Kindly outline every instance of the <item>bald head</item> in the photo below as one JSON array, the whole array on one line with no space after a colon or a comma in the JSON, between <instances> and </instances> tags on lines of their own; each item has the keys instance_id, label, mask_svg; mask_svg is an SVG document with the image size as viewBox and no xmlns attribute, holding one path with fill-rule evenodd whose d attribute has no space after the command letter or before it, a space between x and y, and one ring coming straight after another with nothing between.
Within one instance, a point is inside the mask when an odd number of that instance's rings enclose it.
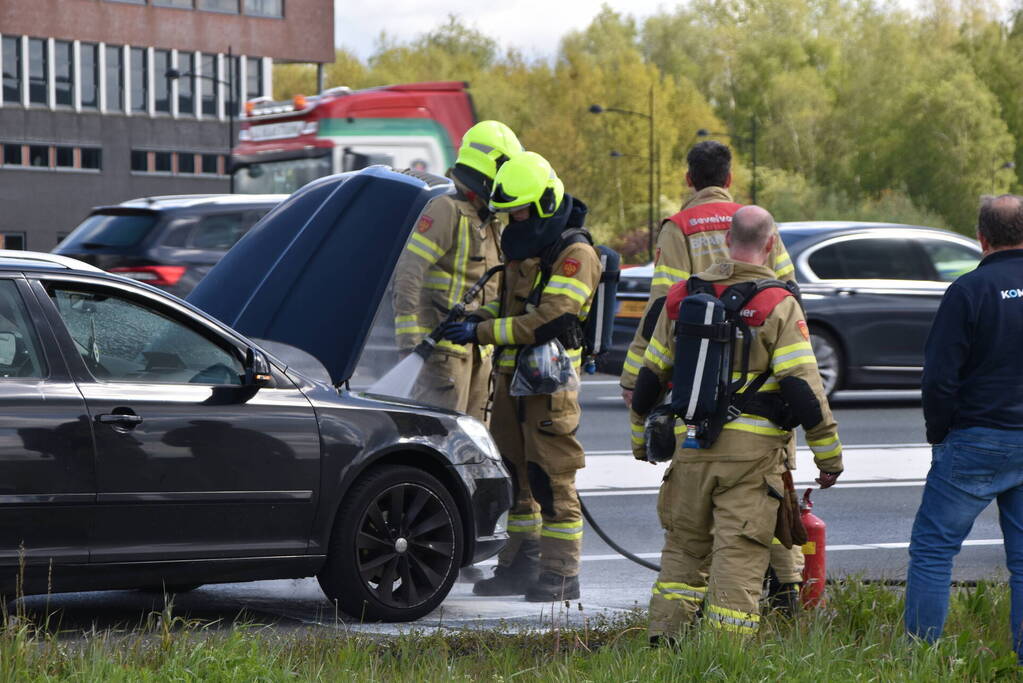
<instances>
[{"instance_id":1,"label":"bald head","mask_svg":"<svg viewBox=\"0 0 1023 683\"><path fill-rule=\"evenodd\" d=\"M732 259L761 265L765 263L773 248L774 230L775 223L771 214L761 206L749 205L741 208L733 215L730 229L726 237Z\"/></svg>"},{"instance_id":2,"label":"bald head","mask_svg":"<svg viewBox=\"0 0 1023 683\"><path fill-rule=\"evenodd\" d=\"M1010 248L1023 248L1023 196L1007 194L996 197L986 196L982 198L977 227L978 236L986 251Z\"/></svg>"}]
</instances>

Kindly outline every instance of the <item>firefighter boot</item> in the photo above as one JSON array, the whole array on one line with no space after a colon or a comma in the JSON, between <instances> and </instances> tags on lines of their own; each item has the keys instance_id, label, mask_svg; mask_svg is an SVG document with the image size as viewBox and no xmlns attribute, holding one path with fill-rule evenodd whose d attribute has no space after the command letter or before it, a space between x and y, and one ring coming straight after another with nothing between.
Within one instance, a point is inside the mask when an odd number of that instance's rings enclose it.
<instances>
[{"instance_id":1,"label":"firefighter boot","mask_svg":"<svg viewBox=\"0 0 1023 683\"><path fill-rule=\"evenodd\" d=\"M539 574L540 563L539 558L539 541L530 539L522 541L518 552L510 565L496 567L493 577L476 582L473 587L474 595L491 596L524 595L531 585L535 583Z\"/></svg>"},{"instance_id":2,"label":"firefighter boot","mask_svg":"<svg viewBox=\"0 0 1023 683\"><path fill-rule=\"evenodd\" d=\"M526 600L530 602L551 602L578 599L580 595L579 580L578 576L566 577L550 572L543 572L534 584L529 587L525 594Z\"/></svg>"}]
</instances>

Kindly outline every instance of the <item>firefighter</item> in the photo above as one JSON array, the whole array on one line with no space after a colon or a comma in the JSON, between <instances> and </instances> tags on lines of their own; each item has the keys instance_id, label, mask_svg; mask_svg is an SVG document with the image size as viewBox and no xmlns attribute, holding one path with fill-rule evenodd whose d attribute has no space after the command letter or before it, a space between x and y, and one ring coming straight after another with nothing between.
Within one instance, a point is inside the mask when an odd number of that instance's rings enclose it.
<instances>
[{"instance_id":1,"label":"firefighter","mask_svg":"<svg viewBox=\"0 0 1023 683\"><path fill-rule=\"evenodd\" d=\"M654 585L650 606L650 634L652 642L675 638L701 614L706 626L742 634L755 634L759 624L758 604L775 526L791 433L759 414L744 414L725 424L717 440L706 450L679 445L660 489L658 514L666 533L660 573ZM752 329L748 378L772 372L757 394L765 403L781 400L804 427L820 473L817 481L824 489L834 484L842 470L841 446L810 344L808 331L799 302L786 290L770 287L753 298L740 313ZM735 212L726 241L731 257L698 274L698 278L721 286L776 277L770 264L775 252L776 229L768 211L750 205ZM637 380L634 406L647 410L665 390L675 363L675 317L689 285L685 281L673 285L659 315ZM733 367L741 366L741 346L736 349Z\"/></svg>"},{"instance_id":2,"label":"firefighter","mask_svg":"<svg viewBox=\"0 0 1023 683\"><path fill-rule=\"evenodd\" d=\"M498 121L481 121L465 132L454 166L446 173L455 184L455 193L435 198L424 210L397 266L395 275L393 303L398 350L408 353L443 319L449 310L488 269L501 263L499 247L501 223L489 207L492 184L498 170L507 159L523 151L514 131ZM420 375L413 393L414 398L428 404L463 412L484 421L491 367L491 349L475 344L457 344L442 340L429 357ZM499 288L499 277L494 277L486 285L477 306L496 299Z\"/></svg>"},{"instance_id":3,"label":"firefighter","mask_svg":"<svg viewBox=\"0 0 1023 683\"><path fill-rule=\"evenodd\" d=\"M687 156L688 168L685 181L695 192L683 205L680 211L663 222L657 245L654 275L646 308L626 356L620 381L624 402L631 407L632 393L648 342L669 287L729 256L725 240L733 215L742 205L734 202L728 190L731 184L731 152L727 146L717 141L703 141L694 146ZM771 551L772 577L770 591L773 606L789 613L798 608L798 594L803 566L803 556L800 548L787 549L775 542ZM781 240L776 236L768 265L774 272L774 277L783 281L795 281L794 267ZM633 413L631 417L631 442L635 458L644 460L646 456L643 440L643 421ZM795 469L795 439L788 446L788 469Z\"/></svg>"},{"instance_id":4,"label":"firefighter","mask_svg":"<svg viewBox=\"0 0 1023 683\"><path fill-rule=\"evenodd\" d=\"M564 193L563 185L547 161L538 154L527 152L508 161L497 174L491 206L511 216L500 243L507 262L500 301L480 308L474 320L446 325L443 336L457 343L494 344L498 347L491 430L513 479L515 501L508 522L510 541L502 551L493 577L476 583L473 590L478 595L524 595L531 602L577 599L580 593L578 579L583 523L575 485L575 472L584 466L584 450L575 437L581 415L577 390L562 390L546 395L511 396L511 383L520 351L556 338L562 340L577 370L581 360L580 321L586 317L600 277L600 262L584 230L580 230L587 207L580 201Z\"/></svg>"}]
</instances>

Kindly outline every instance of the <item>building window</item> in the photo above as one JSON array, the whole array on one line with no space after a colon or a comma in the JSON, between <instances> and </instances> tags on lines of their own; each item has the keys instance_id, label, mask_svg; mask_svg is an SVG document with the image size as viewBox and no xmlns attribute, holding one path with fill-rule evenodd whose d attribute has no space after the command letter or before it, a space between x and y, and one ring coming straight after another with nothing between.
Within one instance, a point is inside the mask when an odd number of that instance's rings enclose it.
<instances>
[{"instance_id":1,"label":"building window","mask_svg":"<svg viewBox=\"0 0 1023 683\"><path fill-rule=\"evenodd\" d=\"M18 144L3 144L3 165L23 165L22 149L22 145Z\"/></svg>"},{"instance_id":2,"label":"building window","mask_svg":"<svg viewBox=\"0 0 1023 683\"><path fill-rule=\"evenodd\" d=\"M25 250L25 232L4 232L0 234L0 248L8 250Z\"/></svg>"},{"instance_id":3,"label":"building window","mask_svg":"<svg viewBox=\"0 0 1023 683\"><path fill-rule=\"evenodd\" d=\"M131 170L139 172L148 172L148 154L146 151L136 150L131 150Z\"/></svg>"},{"instance_id":4,"label":"building window","mask_svg":"<svg viewBox=\"0 0 1023 683\"><path fill-rule=\"evenodd\" d=\"M219 155L215 154L201 154L201 173L206 174L216 174L219 172L218 165L218 159Z\"/></svg>"},{"instance_id":5,"label":"building window","mask_svg":"<svg viewBox=\"0 0 1023 683\"><path fill-rule=\"evenodd\" d=\"M83 43L80 46L80 65L81 69L80 82L81 95L80 100L82 108L95 109L99 106L98 88L99 84L99 46L95 44Z\"/></svg>"},{"instance_id":6,"label":"building window","mask_svg":"<svg viewBox=\"0 0 1023 683\"><path fill-rule=\"evenodd\" d=\"M183 174L195 174L195 155L191 153L178 153L178 173Z\"/></svg>"},{"instance_id":7,"label":"building window","mask_svg":"<svg viewBox=\"0 0 1023 683\"><path fill-rule=\"evenodd\" d=\"M192 9L194 5L193 0L151 0L151 4L155 6L169 7L185 9Z\"/></svg>"},{"instance_id":8,"label":"building window","mask_svg":"<svg viewBox=\"0 0 1023 683\"><path fill-rule=\"evenodd\" d=\"M202 90L202 114L205 116L217 116L217 97L216 82L203 77L201 86ZM201 57L201 74L216 79L217 77L217 61L215 55L203 54Z\"/></svg>"},{"instance_id":9,"label":"building window","mask_svg":"<svg viewBox=\"0 0 1023 683\"><path fill-rule=\"evenodd\" d=\"M192 116L195 112L194 90L195 76L185 74L194 74L195 68L195 63L194 54L182 52L178 54L178 71L183 75L177 79L178 85L178 110L180 115L188 116Z\"/></svg>"},{"instance_id":10,"label":"building window","mask_svg":"<svg viewBox=\"0 0 1023 683\"><path fill-rule=\"evenodd\" d=\"M130 63L131 76L130 80L131 94L131 109L135 112L148 112L148 74L149 70L148 57L148 51L144 48L136 48L131 48Z\"/></svg>"},{"instance_id":11,"label":"building window","mask_svg":"<svg viewBox=\"0 0 1023 683\"><path fill-rule=\"evenodd\" d=\"M82 147L80 151L80 165L82 169L99 170L102 168L102 150L99 148Z\"/></svg>"},{"instance_id":12,"label":"building window","mask_svg":"<svg viewBox=\"0 0 1023 683\"><path fill-rule=\"evenodd\" d=\"M106 110L111 111L124 111L124 69L123 48L119 46L106 46Z\"/></svg>"},{"instance_id":13,"label":"building window","mask_svg":"<svg viewBox=\"0 0 1023 683\"><path fill-rule=\"evenodd\" d=\"M198 8L204 10L228 13L237 14L239 11L239 0L197 0L197 4Z\"/></svg>"},{"instance_id":14,"label":"building window","mask_svg":"<svg viewBox=\"0 0 1023 683\"><path fill-rule=\"evenodd\" d=\"M47 145L29 145L29 165L35 167L49 167L49 153L50 147Z\"/></svg>"},{"instance_id":15,"label":"building window","mask_svg":"<svg viewBox=\"0 0 1023 683\"><path fill-rule=\"evenodd\" d=\"M256 16L278 18L283 18L283 0L243 0L244 13L249 15Z\"/></svg>"},{"instance_id":16,"label":"building window","mask_svg":"<svg viewBox=\"0 0 1023 683\"><path fill-rule=\"evenodd\" d=\"M170 113L170 103L171 81L165 75L170 66L170 52L166 50L156 50L154 53L154 108L156 112Z\"/></svg>"},{"instance_id":17,"label":"building window","mask_svg":"<svg viewBox=\"0 0 1023 683\"><path fill-rule=\"evenodd\" d=\"M62 106L72 106L74 102L74 81L73 44L68 41L54 41L54 48L55 104Z\"/></svg>"},{"instance_id":18,"label":"building window","mask_svg":"<svg viewBox=\"0 0 1023 683\"><path fill-rule=\"evenodd\" d=\"M246 63L246 98L253 99L263 95L262 88L263 78L262 63L262 59L255 57L248 57Z\"/></svg>"},{"instance_id":19,"label":"building window","mask_svg":"<svg viewBox=\"0 0 1023 683\"><path fill-rule=\"evenodd\" d=\"M169 173L172 171L172 152L154 152L154 172Z\"/></svg>"},{"instance_id":20,"label":"building window","mask_svg":"<svg viewBox=\"0 0 1023 683\"><path fill-rule=\"evenodd\" d=\"M3 80L3 98L5 103L12 104L21 104L21 96L22 52L20 38L13 36L4 36L2 40Z\"/></svg>"},{"instance_id":21,"label":"building window","mask_svg":"<svg viewBox=\"0 0 1023 683\"><path fill-rule=\"evenodd\" d=\"M55 166L59 168L74 168L74 148L66 146L55 146Z\"/></svg>"},{"instance_id":22,"label":"building window","mask_svg":"<svg viewBox=\"0 0 1023 683\"><path fill-rule=\"evenodd\" d=\"M30 38L28 42L29 90L29 104L40 104L44 105L48 104L47 93L47 61L46 39Z\"/></svg>"}]
</instances>

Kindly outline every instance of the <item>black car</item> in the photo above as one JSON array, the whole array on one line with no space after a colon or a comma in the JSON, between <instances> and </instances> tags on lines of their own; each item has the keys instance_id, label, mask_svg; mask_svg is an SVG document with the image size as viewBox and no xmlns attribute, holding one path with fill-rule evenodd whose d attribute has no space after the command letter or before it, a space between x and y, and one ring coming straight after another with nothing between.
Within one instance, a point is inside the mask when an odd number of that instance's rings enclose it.
<instances>
[{"instance_id":1,"label":"black car","mask_svg":"<svg viewBox=\"0 0 1023 683\"><path fill-rule=\"evenodd\" d=\"M178 195L149 197L127 201L119 205L97 207L54 249L53 253L78 259L106 270L151 284L181 297L185 297L235 243L261 218L288 195Z\"/></svg>"},{"instance_id":2,"label":"black car","mask_svg":"<svg viewBox=\"0 0 1023 683\"><path fill-rule=\"evenodd\" d=\"M56 255L0 251L0 594L163 586L178 591L202 584L317 575L327 597L357 619L398 621L419 618L445 598L460 568L497 553L508 537L503 528L511 499L510 480L484 425L467 416L395 399L355 393L347 388L397 257L425 201L451 188L389 171L371 170L322 179L295 194L253 229L193 294L196 304L210 308L231 327L198 307L147 285ZM381 241L371 265L360 254L373 239ZM350 231L351 225L373 225L373 231Z\"/></svg>"},{"instance_id":3,"label":"black car","mask_svg":"<svg viewBox=\"0 0 1023 683\"><path fill-rule=\"evenodd\" d=\"M801 288L815 354L829 395L837 389L918 388L922 372L924 344L937 307L950 281L976 267L982 252L974 240L952 232L923 227L881 223L819 221L780 223L778 229L796 268L796 276ZM623 270L618 316L615 323L613 356L618 373L649 293L652 265Z\"/></svg>"}]
</instances>

